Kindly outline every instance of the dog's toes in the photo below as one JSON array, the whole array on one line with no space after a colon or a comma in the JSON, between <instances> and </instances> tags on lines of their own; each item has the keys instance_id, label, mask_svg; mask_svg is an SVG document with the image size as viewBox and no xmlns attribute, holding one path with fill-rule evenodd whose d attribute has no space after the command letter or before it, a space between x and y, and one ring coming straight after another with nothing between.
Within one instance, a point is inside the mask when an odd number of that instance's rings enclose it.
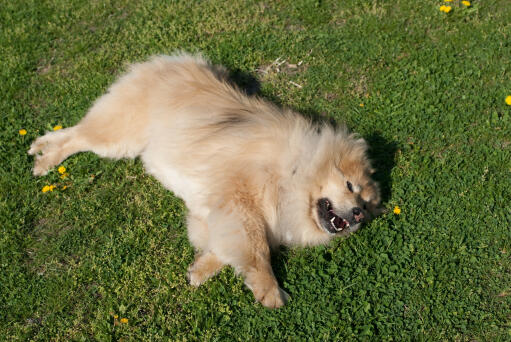
<instances>
[{"instance_id":1,"label":"dog's toes","mask_svg":"<svg viewBox=\"0 0 511 342\"><path fill-rule=\"evenodd\" d=\"M192 264L194 265L191 265L187 273L187 277L190 285L197 287L199 286L207 280L210 276L210 274L206 272L199 267L198 268L196 264Z\"/></svg>"},{"instance_id":2,"label":"dog's toes","mask_svg":"<svg viewBox=\"0 0 511 342\"><path fill-rule=\"evenodd\" d=\"M42 139L44 137L40 137L34 141L31 145L29 151L28 149L28 154L30 155L34 155L43 150L45 143Z\"/></svg>"},{"instance_id":3,"label":"dog's toes","mask_svg":"<svg viewBox=\"0 0 511 342\"><path fill-rule=\"evenodd\" d=\"M45 154L43 155L37 156L34 164L33 173L34 176L43 176L47 174L49 172L50 168L54 166L55 164L53 156L50 154Z\"/></svg>"},{"instance_id":4,"label":"dog's toes","mask_svg":"<svg viewBox=\"0 0 511 342\"><path fill-rule=\"evenodd\" d=\"M55 149L61 147L65 141L69 139L69 133L72 132L68 129L63 129L58 131L52 132L48 132L44 135L39 137L32 143L28 152L29 155L35 155L39 153L43 153L50 152Z\"/></svg>"},{"instance_id":5,"label":"dog's toes","mask_svg":"<svg viewBox=\"0 0 511 342\"><path fill-rule=\"evenodd\" d=\"M203 283L208 279L217 273L221 268L224 264L212 253L208 252L208 253L198 256L194 263L189 267L187 275L190 284L197 287Z\"/></svg>"},{"instance_id":6,"label":"dog's toes","mask_svg":"<svg viewBox=\"0 0 511 342\"><path fill-rule=\"evenodd\" d=\"M289 301L290 297L288 294L277 285L264 288L263 287L257 288L252 288L255 298L258 301L264 306L271 309L278 308L283 306Z\"/></svg>"},{"instance_id":7,"label":"dog's toes","mask_svg":"<svg viewBox=\"0 0 511 342\"><path fill-rule=\"evenodd\" d=\"M263 297L259 300L263 306L264 306L271 309L278 308L284 306L286 303L286 298L290 297L282 290L277 286L275 286L265 293ZM287 295L287 297L283 296L282 292L286 295Z\"/></svg>"},{"instance_id":8,"label":"dog's toes","mask_svg":"<svg viewBox=\"0 0 511 342\"><path fill-rule=\"evenodd\" d=\"M205 276L197 270L190 268L186 274L187 279L188 277L188 282L193 286L198 287L209 278Z\"/></svg>"},{"instance_id":9,"label":"dog's toes","mask_svg":"<svg viewBox=\"0 0 511 342\"><path fill-rule=\"evenodd\" d=\"M190 269L187 273L187 277L189 284L195 287L196 287L200 286L203 282L203 281L198 273L191 270Z\"/></svg>"},{"instance_id":10,"label":"dog's toes","mask_svg":"<svg viewBox=\"0 0 511 342\"><path fill-rule=\"evenodd\" d=\"M41 166L37 166L36 164L33 169L33 175L36 176L43 176L47 174L49 170L48 169Z\"/></svg>"}]
</instances>

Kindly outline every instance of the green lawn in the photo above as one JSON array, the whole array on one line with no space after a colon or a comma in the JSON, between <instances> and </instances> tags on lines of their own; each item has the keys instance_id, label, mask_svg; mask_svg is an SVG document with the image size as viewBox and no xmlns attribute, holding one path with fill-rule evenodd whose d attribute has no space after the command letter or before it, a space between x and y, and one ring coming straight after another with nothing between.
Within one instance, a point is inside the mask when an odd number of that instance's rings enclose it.
<instances>
[{"instance_id":1,"label":"green lawn","mask_svg":"<svg viewBox=\"0 0 511 342\"><path fill-rule=\"evenodd\" d=\"M282 1L33 1L2 1L0 13L0 340L104 340L202 340L277 341L316 340L437 341L511 341L511 108L504 100L511 92L511 2L507 0L474 0L469 8L457 0L450 2L451 13L440 12L441 1L286 0ZM169 54L178 49L202 51L216 63L227 65L243 85L260 82L259 95L313 117L326 117L349 126L368 140L388 212L348 239L335 241L330 246L304 249L282 249L272 258L278 282L293 298L285 308L272 311L262 307L229 267L197 290L188 286L185 275L194 253L186 237L185 205L145 172L139 160L109 161L85 152L63 162L70 176L62 180L57 170L42 178L31 177L33 159L25 153L34 139L56 125L73 126L129 62L141 61L153 54ZM55 190L42 193L43 186L54 184ZM401 215L392 214L395 206L401 207Z\"/></svg>"}]
</instances>

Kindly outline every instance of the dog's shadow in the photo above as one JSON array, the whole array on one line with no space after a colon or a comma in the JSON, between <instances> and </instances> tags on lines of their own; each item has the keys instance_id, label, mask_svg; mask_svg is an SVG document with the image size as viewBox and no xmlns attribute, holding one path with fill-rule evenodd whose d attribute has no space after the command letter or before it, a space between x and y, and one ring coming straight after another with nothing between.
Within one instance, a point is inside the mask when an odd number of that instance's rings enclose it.
<instances>
[{"instance_id":1,"label":"dog's shadow","mask_svg":"<svg viewBox=\"0 0 511 342\"><path fill-rule=\"evenodd\" d=\"M260 91L261 89L261 85L257 78L250 74L239 69L230 69L229 76L230 81L249 96L257 95L263 97Z\"/></svg>"},{"instance_id":2,"label":"dog's shadow","mask_svg":"<svg viewBox=\"0 0 511 342\"><path fill-rule=\"evenodd\" d=\"M376 171L373 175L373 179L378 182L380 186L382 203L386 203L391 197L392 182L391 173L395 165L395 156L398 149L397 142L389 140L382 135L381 132L376 132L363 136L369 147L368 154ZM229 75L232 82L240 89L250 96L256 95L260 97L264 98L277 105L282 106L281 101L277 98L261 93L261 84L255 76L238 69L234 69ZM287 247L282 247L277 250L273 251L271 261L273 270L276 277L282 285L282 280L287 278L287 271L286 266L290 251ZM321 124L326 122L335 127L340 124L332 118L320 114L313 110L299 110L300 113L315 123Z\"/></svg>"},{"instance_id":3,"label":"dog's shadow","mask_svg":"<svg viewBox=\"0 0 511 342\"><path fill-rule=\"evenodd\" d=\"M382 203L387 203L391 196L392 180L391 173L395 165L395 157L398 150L398 146L397 142L388 140L378 132L374 132L371 134L364 137L369 146L369 156L376 171L373 175L373 179L379 183L380 187Z\"/></svg>"}]
</instances>

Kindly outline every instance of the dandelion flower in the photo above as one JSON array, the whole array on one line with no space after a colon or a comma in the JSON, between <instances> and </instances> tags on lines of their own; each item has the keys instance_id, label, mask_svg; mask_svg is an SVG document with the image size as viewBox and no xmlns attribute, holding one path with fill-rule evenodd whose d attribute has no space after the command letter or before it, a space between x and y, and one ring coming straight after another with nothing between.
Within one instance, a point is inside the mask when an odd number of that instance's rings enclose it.
<instances>
[{"instance_id":1,"label":"dandelion flower","mask_svg":"<svg viewBox=\"0 0 511 342\"><path fill-rule=\"evenodd\" d=\"M401 213L401 209L397 206L395 206L394 211L393 209L394 214L399 215Z\"/></svg>"},{"instance_id":2,"label":"dandelion flower","mask_svg":"<svg viewBox=\"0 0 511 342\"><path fill-rule=\"evenodd\" d=\"M128 323L128 319L126 318L121 318L120 322L124 324L127 324Z\"/></svg>"},{"instance_id":3,"label":"dandelion flower","mask_svg":"<svg viewBox=\"0 0 511 342\"><path fill-rule=\"evenodd\" d=\"M67 189L67 185L65 185L62 187L62 191L63 190ZM114 317L115 319L115 316Z\"/></svg>"},{"instance_id":4,"label":"dandelion flower","mask_svg":"<svg viewBox=\"0 0 511 342\"><path fill-rule=\"evenodd\" d=\"M443 0L446 2L452 2L454 0Z\"/></svg>"},{"instance_id":5,"label":"dandelion flower","mask_svg":"<svg viewBox=\"0 0 511 342\"><path fill-rule=\"evenodd\" d=\"M57 187L54 185L46 185L42 188L42 192L45 193L49 191L51 192L52 191Z\"/></svg>"},{"instance_id":6,"label":"dandelion flower","mask_svg":"<svg viewBox=\"0 0 511 342\"><path fill-rule=\"evenodd\" d=\"M113 315L114 319L118 319L118 315L114 315L114 317Z\"/></svg>"},{"instance_id":7,"label":"dandelion flower","mask_svg":"<svg viewBox=\"0 0 511 342\"><path fill-rule=\"evenodd\" d=\"M27 134L27 131L24 129L20 129L19 132L20 135L23 136Z\"/></svg>"},{"instance_id":8,"label":"dandelion flower","mask_svg":"<svg viewBox=\"0 0 511 342\"><path fill-rule=\"evenodd\" d=\"M53 127L53 131L56 131L62 129L62 126L61 125L57 125Z\"/></svg>"},{"instance_id":9,"label":"dandelion flower","mask_svg":"<svg viewBox=\"0 0 511 342\"><path fill-rule=\"evenodd\" d=\"M511 105L511 95L510 95L506 97L505 101L507 105Z\"/></svg>"},{"instance_id":10,"label":"dandelion flower","mask_svg":"<svg viewBox=\"0 0 511 342\"><path fill-rule=\"evenodd\" d=\"M443 5L441 6L440 6L439 10L443 12L448 13L452 10L452 7L451 6L447 6Z\"/></svg>"},{"instance_id":11,"label":"dandelion flower","mask_svg":"<svg viewBox=\"0 0 511 342\"><path fill-rule=\"evenodd\" d=\"M61 179L65 179L70 175L68 173L64 173L63 174L62 173L60 177Z\"/></svg>"},{"instance_id":12,"label":"dandelion flower","mask_svg":"<svg viewBox=\"0 0 511 342\"><path fill-rule=\"evenodd\" d=\"M470 1L464 1L466 0L460 2L462 3L462 4L468 7L472 5L471 4Z\"/></svg>"},{"instance_id":13,"label":"dandelion flower","mask_svg":"<svg viewBox=\"0 0 511 342\"><path fill-rule=\"evenodd\" d=\"M364 107L364 103L360 103L359 105L360 107Z\"/></svg>"},{"instance_id":14,"label":"dandelion flower","mask_svg":"<svg viewBox=\"0 0 511 342\"><path fill-rule=\"evenodd\" d=\"M58 169L58 171L60 174L64 174L66 172L66 168L64 166L60 166Z\"/></svg>"}]
</instances>

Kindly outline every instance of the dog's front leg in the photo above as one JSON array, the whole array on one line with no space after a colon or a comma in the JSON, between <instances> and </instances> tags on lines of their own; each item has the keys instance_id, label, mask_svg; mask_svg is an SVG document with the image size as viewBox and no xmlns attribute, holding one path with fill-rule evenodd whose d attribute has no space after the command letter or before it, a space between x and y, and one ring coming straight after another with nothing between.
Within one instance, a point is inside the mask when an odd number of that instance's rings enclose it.
<instances>
[{"instance_id":1,"label":"dog's front leg","mask_svg":"<svg viewBox=\"0 0 511 342\"><path fill-rule=\"evenodd\" d=\"M256 300L268 308L277 308L283 306L289 297L284 291L280 289L271 267L270 250L266 233L266 224L262 216L254 205L248 206L246 200L241 203L232 203L227 207L212 211L208 220L210 228L210 244L212 251L223 263L232 265L236 271L244 276L246 285L252 290Z\"/></svg>"},{"instance_id":2,"label":"dog's front leg","mask_svg":"<svg viewBox=\"0 0 511 342\"><path fill-rule=\"evenodd\" d=\"M270 255L268 246L266 245L261 250L255 251L251 258L250 262L243 266L243 270L246 285L252 290L256 300L266 307L271 308L277 308L282 306L286 303L288 296L284 291L280 289L272 270L270 262Z\"/></svg>"}]
</instances>

